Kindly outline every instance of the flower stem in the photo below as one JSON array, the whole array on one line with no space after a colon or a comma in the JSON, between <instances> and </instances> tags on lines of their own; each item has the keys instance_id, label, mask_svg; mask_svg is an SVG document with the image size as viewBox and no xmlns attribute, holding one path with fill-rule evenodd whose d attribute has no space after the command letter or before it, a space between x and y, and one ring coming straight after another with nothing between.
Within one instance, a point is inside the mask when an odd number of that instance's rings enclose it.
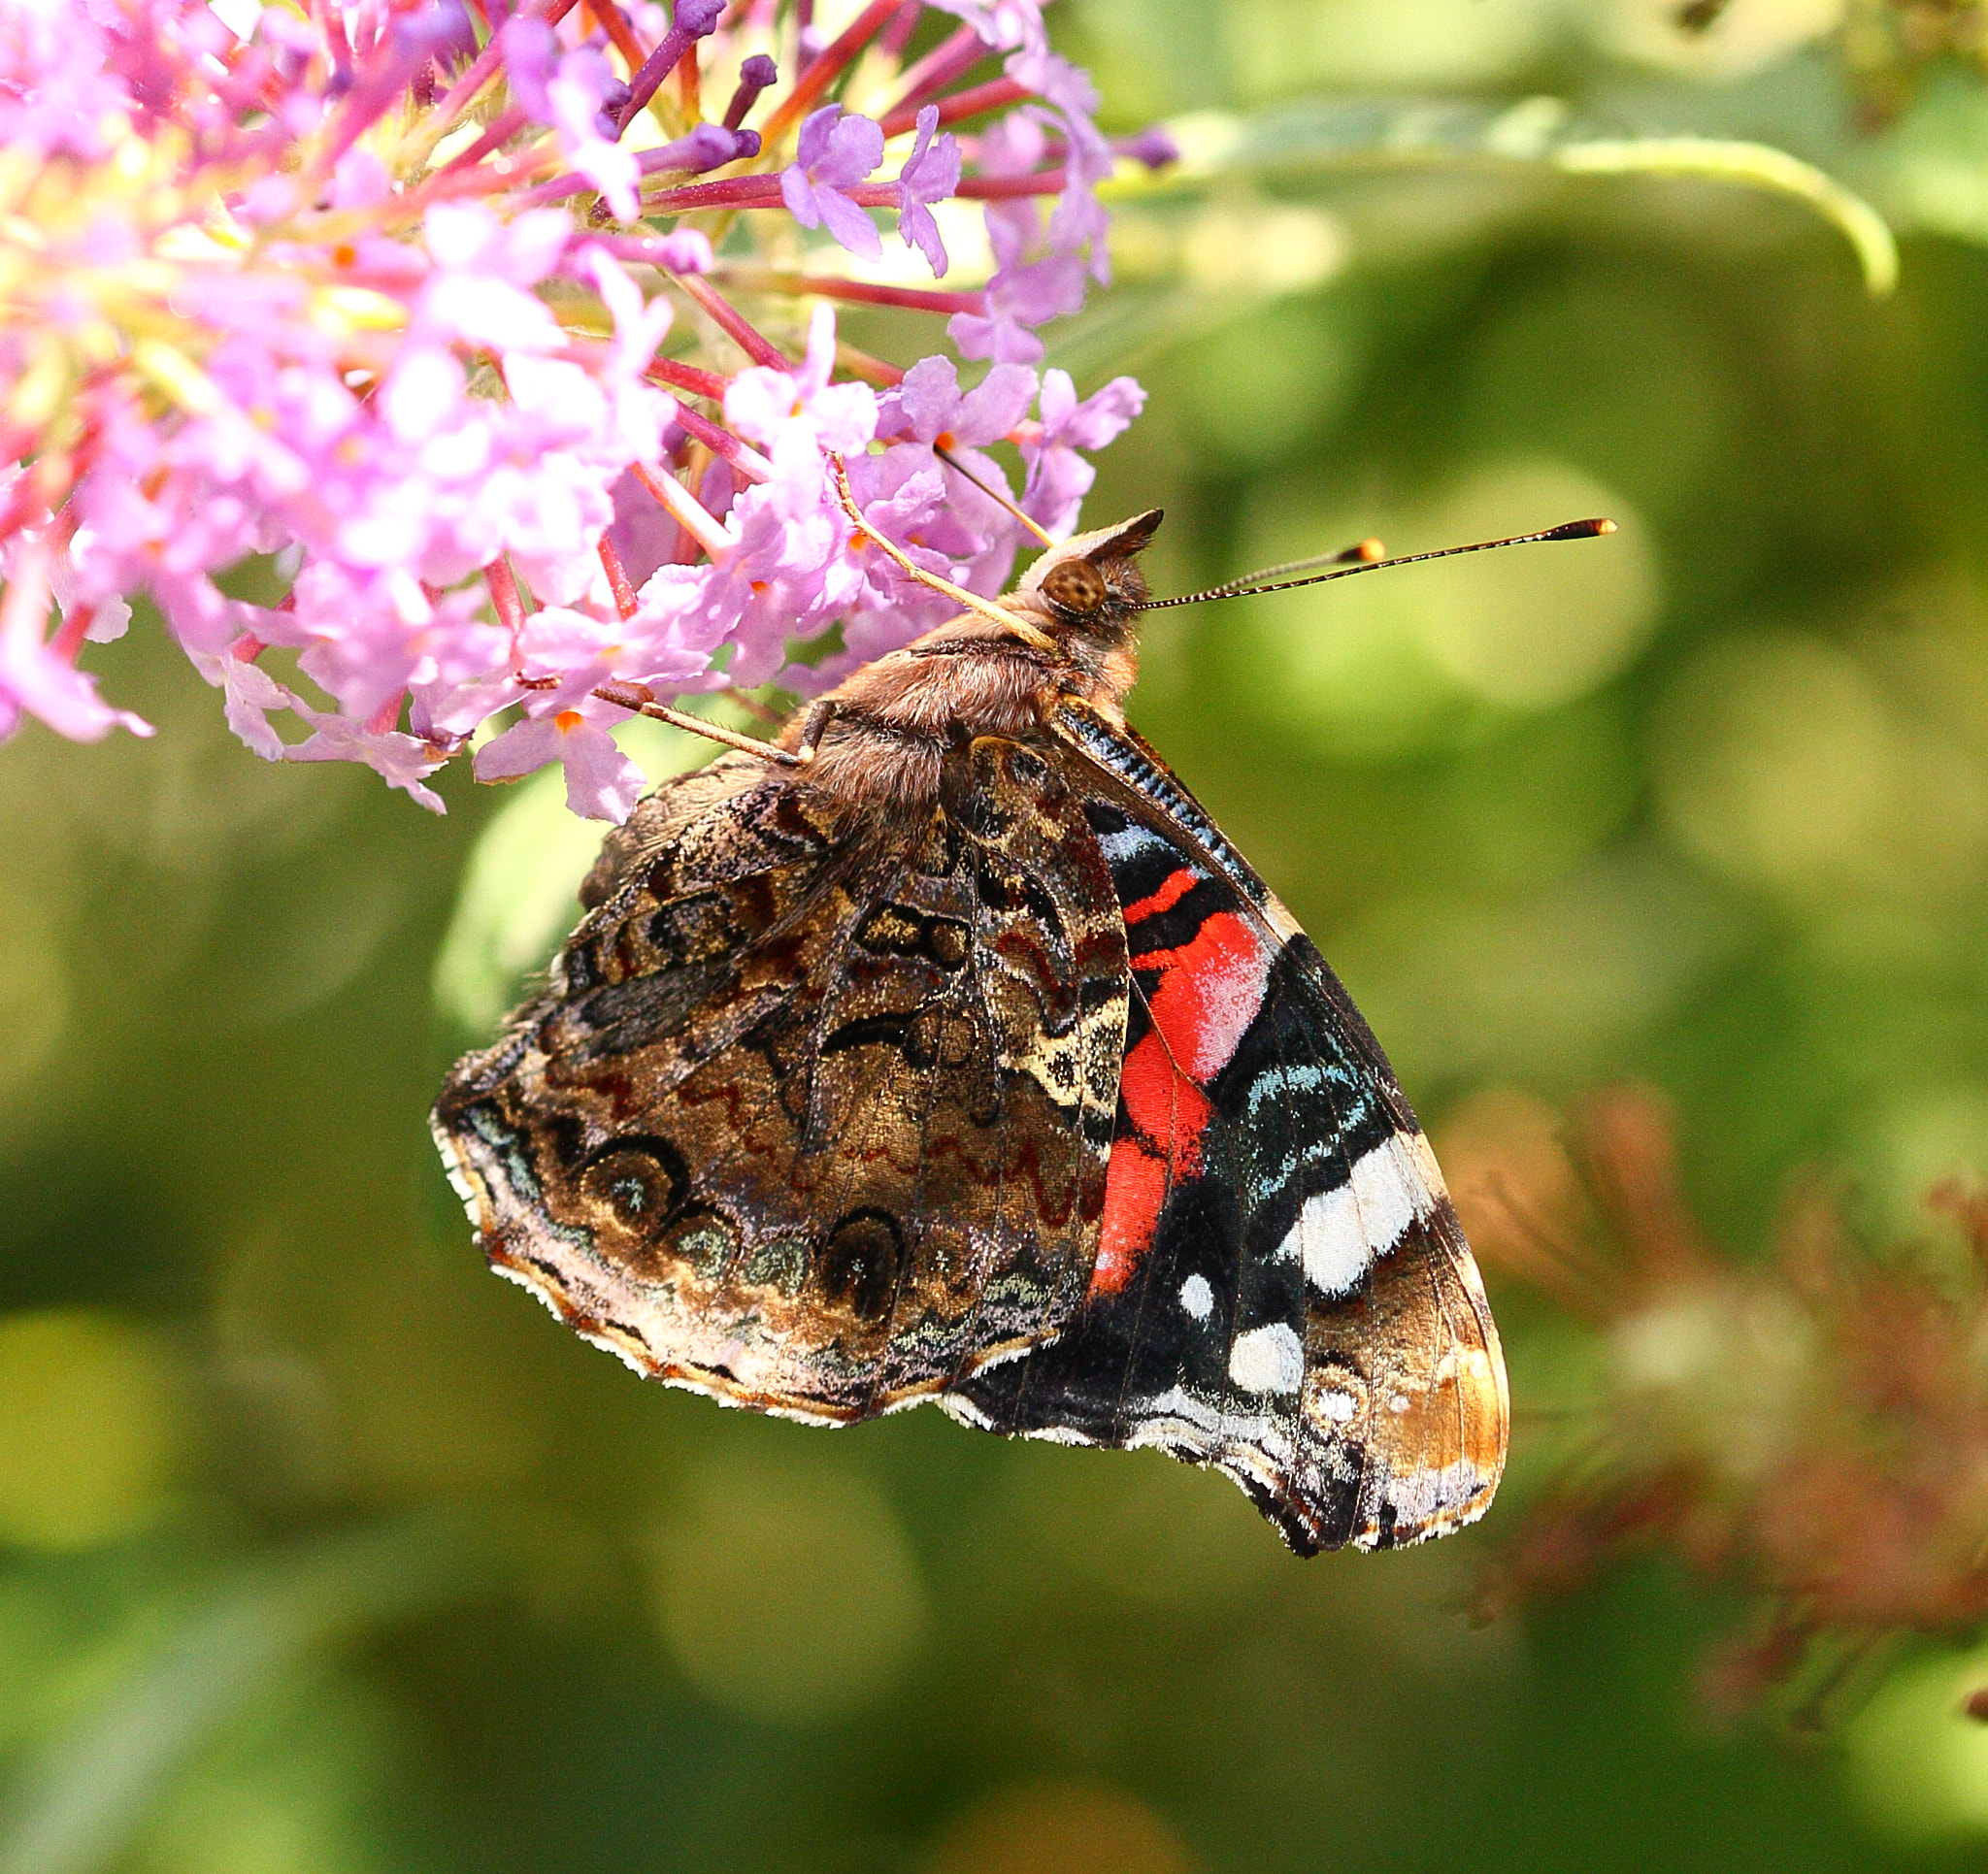
<instances>
[{"instance_id":1,"label":"flower stem","mask_svg":"<svg viewBox=\"0 0 1988 1874\"><path fill-rule=\"evenodd\" d=\"M791 361L732 307L702 278L692 275L675 276L678 286L689 297L757 364L783 371L791 369Z\"/></svg>"},{"instance_id":2,"label":"flower stem","mask_svg":"<svg viewBox=\"0 0 1988 1874\"><path fill-rule=\"evenodd\" d=\"M987 54L989 49L971 26L962 26L905 73L903 91L888 115L909 113L914 121L917 109Z\"/></svg>"},{"instance_id":3,"label":"flower stem","mask_svg":"<svg viewBox=\"0 0 1988 1874\"><path fill-rule=\"evenodd\" d=\"M704 550L714 558L728 549L733 543L722 528L695 498L669 475L658 475L637 462L629 468L638 481L679 523Z\"/></svg>"},{"instance_id":4,"label":"flower stem","mask_svg":"<svg viewBox=\"0 0 1988 1874\"><path fill-rule=\"evenodd\" d=\"M515 638L523 628L525 611L515 579L507 562L501 556L483 569L483 574L500 624Z\"/></svg>"},{"instance_id":5,"label":"flower stem","mask_svg":"<svg viewBox=\"0 0 1988 1874\"><path fill-rule=\"evenodd\" d=\"M793 91L776 110L762 132L765 148L776 146L897 11L903 0L872 0L855 20L810 64L797 81Z\"/></svg>"},{"instance_id":6,"label":"flower stem","mask_svg":"<svg viewBox=\"0 0 1988 1874\"><path fill-rule=\"evenodd\" d=\"M938 126L942 128L961 120L1032 96L1030 88L1016 80L1005 77L953 94L939 103ZM886 138L907 134L914 129L921 105L909 102L893 107L880 120Z\"/></svg>"},{"instance_id":7,"label":"flower stem","mask_svg":"<svg viewBox=\"0 0 1988 1874\"><path fill-rule=\"evenodd\" d=\"M691 437L751 480L763 482L772 478L772 465L765 457L739 439L679 403L675 421Z\"/></svg>"},{"instance_id":8,"label":"flower stem","mask_svg":"<svg viewBox=\"0 0 1988 1874\"><path fill-rule=\"evenodd\" d=\"M616 550L604 532L598 543L598 552L619 617L624 621L631 617L639 608L639 599Z\"/></svg>"},{"instance_id":9,"label":"flower stem","mask_svg":"<svg viewBox=\"0 0 1988 1874\"><path fill-rule=\"evenodd\" d=\"M749 290L796 295L812 294L833 299L943 313L985 313L985 295L979 292L958 292L895 286L834 277L817 277L778 271L736 268L724 270L725 282Z\"/></svg>"},{"instance_id":10,"label":"flower stem","mask_svg":"<svg viewBox=\"0 0 1988 1874\"><path fill-rule=\"evenodd\" d=\"M614 0L587 0L588 9L626 62L631 75L640 70L646 56L644 52L626 15Z\"/></svg>"},{"instance_id":11,"label":"flower stem","mask_svg":"<svg viewBox=\"0 0 1988 1874\"><path fill-rule=\"evenodd\" d=\"M719 374L706 371L672 359L653 358L646 367L646 375L658 383L720 402L730 380Z\"/></svg>"},{"instance_id":12,"label":"flower stem","mask_svg":"<svg viewBox=\"0 0 1988 1874\"><path fill-rule=\"evenodd\" d=\"M1066 186L1067 175L1065 169L1058 167L1025 176L1010 177L963 177L955 192L960 199L998 200L1061 193ZM855 191L849 192L858 199Z\"/></svg>"}]
</instances>

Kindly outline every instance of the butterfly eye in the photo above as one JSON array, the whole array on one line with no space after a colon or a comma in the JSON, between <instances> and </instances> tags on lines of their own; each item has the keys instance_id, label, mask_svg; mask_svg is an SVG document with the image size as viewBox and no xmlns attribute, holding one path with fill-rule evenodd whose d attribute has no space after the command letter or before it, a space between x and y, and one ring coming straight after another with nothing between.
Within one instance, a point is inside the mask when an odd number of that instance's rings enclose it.
<instances>
[{"instance_id":1,"label":"butterfly eye","mask_svg":"<svg viewBox=\"0 0 1988 1874\"><path fill-rule=\"evenodd\" d=\"M1102 574L1086 560L1070 560L1052 568L1044 579L1040 589L1053 603L1063 609L1079 614L1093 613L1101 608L1107 597L1107 586Z\"/></svg>"}]
</instances>

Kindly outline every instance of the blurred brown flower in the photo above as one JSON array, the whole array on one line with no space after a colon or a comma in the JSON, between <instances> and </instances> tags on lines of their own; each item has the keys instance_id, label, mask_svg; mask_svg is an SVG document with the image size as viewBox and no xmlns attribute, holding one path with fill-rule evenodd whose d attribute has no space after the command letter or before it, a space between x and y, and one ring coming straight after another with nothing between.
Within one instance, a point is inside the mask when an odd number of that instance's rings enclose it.
<instances>
[{"instance_id":1,"label":"blurred brown flower","mask_svg":"<svg viewBox=\"0 0 1988 1874\"><path fill-rule=\"evenodd\" d=\"M1958 1270L1906 1248L1875 1256L1852 1240L1834 1198L1813 1184L1784 1206L1769 1255L1751 1263L1719 1249L1694 1218L1681 1190L1670 1111L1652 1092L1621 1089L1586 1101L1562 1125L1548 1108L1516 1094L1486 1095L1460 1114L1444 1145L1467 1228L1487 1269L1525 1283L1582 1328L1579 1382L1534 1421L1545 1474L1512 1518L1487 1590L1496 1603L1520 1603L1572 1588L1631 1550L1665 1550L1751 1598L1753 1616L1703 1667L1702 1687L1715 1710L1743 1708L1773 1689L1797 1693L1812 1711L1890 1641L1912 1633L1960 1634L1988 1618L1988 1197L1946 1184L1929 1194L1929 1208L1958 1229L1971 1253Z\"/></svg>"}]
</instances>

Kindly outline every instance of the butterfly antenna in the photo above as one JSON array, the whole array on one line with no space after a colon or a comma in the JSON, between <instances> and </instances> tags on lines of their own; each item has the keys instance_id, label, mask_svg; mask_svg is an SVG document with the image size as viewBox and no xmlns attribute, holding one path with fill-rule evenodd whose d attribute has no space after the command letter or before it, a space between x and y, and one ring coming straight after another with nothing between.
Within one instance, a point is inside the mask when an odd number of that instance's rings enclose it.
<instances>
[{"instance_id":1,"label":"butterfly antenna","mask_svg":"<svg viewBox=\"0 0 1988 1874\"><path fill-rule=\"evenodd\" d=\"M1052 546L1056 543L1050 535L1019 507L1009 495L990 486L945 448L935 445L934 454L995 502L1032 533L1045 546Z\"/></svg>"},{"instance_id":2,"label":"butterfly antenna","mask_svg":"<svg viewBox=\"0 0 1988 1874\"><path fill-rule=\"evenodd\" d=\"M1329 570L1303 578L1285 579L1276 576L1318 561L1295 562L1188 595L1145 601L1136 608L1141 610L1163 608L1217 599L1300 588L1369 572L1527 543L1596 538L1617 532L1617 524L1611 519L1597 517L1571 522L1547 530L1391 558L1369 557L1364 549L1378 542L1364 542L1338 554L1321 557L1332 563Z\"/></svg>"},{"instance_id":3,"label":"butterfly antenna","mask_svg":"<svg viewBox=\"0 0 1988 1874\"><path fill-rule=\"evenodd\" d=\"M1246 588L1254 588L1262 582L1280 579L1287 575L1325 566L1378 563L1385 558L1385 547L1377 538L1368 538L1335 553L1321 554L1259 569L1209 589L1202 596L1208 598L1231 596Z\"/></svg>"}]
</instances>

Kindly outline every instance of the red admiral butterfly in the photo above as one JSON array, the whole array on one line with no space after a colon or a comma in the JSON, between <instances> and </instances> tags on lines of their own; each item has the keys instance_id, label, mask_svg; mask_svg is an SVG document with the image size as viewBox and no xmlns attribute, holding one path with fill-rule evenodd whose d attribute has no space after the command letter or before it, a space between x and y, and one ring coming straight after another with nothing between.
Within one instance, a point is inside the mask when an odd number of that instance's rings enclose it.
<instances>
[{"instance_id":1,"label":"red admiral butterfly","mask_svg":"<svg viewBox=\"0 0 1988 1874\"><path fill-rule=\"evenodd\" d=\"M580 894L587 914L499 1042L454 1068L433 1114L437 1140L492 1264L645 1375L805 1422L845 1424L930 1399L970 1426L1075 1444L1158 1448L1232 1476L1297 1551L1398 1545L1451 1531L1486 1509L1504 1464L1509 1409L1499 1341L1477 1271L1427 1142L1366 1022L1293 919L1121 713L1134 674L1134 620L1151 602L1137 561L1162 517L1155 511L1053 547L998 605L952 589L967 612L859 671L766 744L664 783L607 840ZM1530 539L1607 532L1590 521Z\"/></svg>"}]
</instances>

